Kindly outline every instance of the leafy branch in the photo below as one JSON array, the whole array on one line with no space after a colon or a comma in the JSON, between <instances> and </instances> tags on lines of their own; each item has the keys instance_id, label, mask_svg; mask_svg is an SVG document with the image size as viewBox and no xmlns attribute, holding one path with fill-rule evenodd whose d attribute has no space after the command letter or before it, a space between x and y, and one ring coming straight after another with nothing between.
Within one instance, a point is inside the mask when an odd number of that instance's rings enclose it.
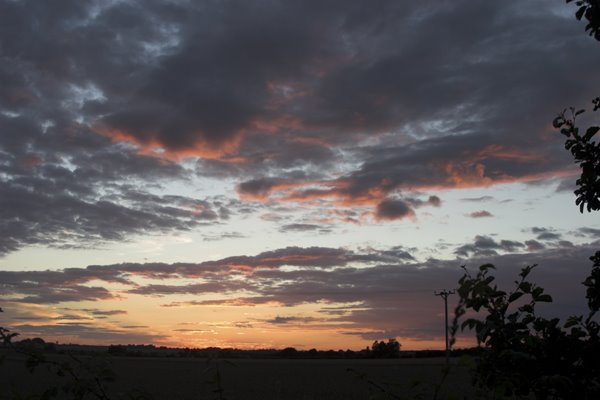
<instances>
[{"instance_id":1,"label":"leafy branch","mask_svg":"<svg viewBox=\"0 0 600 400\"><path fill-rule=\"evenodd\" d=\"M499 289L491 272L496 268L490 264L482 265L475 276L465 269L465 273L459 281L458 293L460 298L456 311L457 319L470 312L477 314L463 321L459 327L475 331L478 344L484 351L476 361L474 381L478 388L488 390L495 396L510 396L525 397L533 393L536 399L585 399L600 398L600 326L593 318L600 305L600 250L591 259L594 263L591 274L582 284L586 286L589 311L587 316L572 316L561 326L559 318L545 318L536 314L536 306L540 303L552 302L552 297L545 293L544 289L527 279L536 265L523 268L512 291L508 292ZM477 317L482 313L484 318Z\"/></svg>"},{"instance_id":2,"label":"leafy branch","mask_svg":"<svg viewBox=\"0 0 600 400\"><path fill-rule=\"evenodd\" d=\"M560 133L566 136L565 148L570 151L574 158L575 162L581 166L581 173L580 178L575 182L578 187L575 191L576 199L576 203L579 207L581 213L586 207L588 212L600 210L600 142L594 141L593 138L600 130L600 126L591 126L586 129L585 133L581 134L579 128L576 124L576 120L579 115L585 112L585 109L575 110L572 106L559 114L553 121L553 127L560 129ZM600 107L600 96L592 100L593 106L593 111L597 111Z\"/></svg>"},{"instance_id":3,"label":"leafy branch","mask_svg":"<svg viewBox=\"0 0 600 400\"><path fill-rule=\"evenodd\" d=\"M574 2L578 8L575 15L577 20L582 20L582 17L586 19L588 23L586 24L585 31L591 36L600 41L600 0L578 0ZM570 3L575 0L566 0L566 3Z\"/></svg>"}]
</instances>

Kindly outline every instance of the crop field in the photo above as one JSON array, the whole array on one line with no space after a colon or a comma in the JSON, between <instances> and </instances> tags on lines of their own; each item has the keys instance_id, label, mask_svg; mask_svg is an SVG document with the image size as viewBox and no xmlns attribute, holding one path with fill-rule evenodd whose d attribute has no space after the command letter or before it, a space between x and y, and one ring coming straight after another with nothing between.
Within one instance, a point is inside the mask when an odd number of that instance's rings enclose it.
<instances>
[{"instance_id":1,"label":"crop field","mask_svg":"<svg viewBox=\"0 0 600 400\"><path fill-rule=\"evenodd\" d=\"M115 357L103 359L116 374L116 380L107 386L112 397L119 398L125 393L134 390L145 393L158 400L217 399L220 394L214 390L222 389L222 398L233 400L259 400L280 399L285 400L334 399L359 400L392 398L389 393L408 399L418 398L431 399L435 385L440 382L445 359L337 360L315 359L308 360L278 359L268 360L250 359L216 360L177 358L143 358ZM23 398L38 393L61 378L51 374L41 366L31 375L24 366L24 358L10 355L0 366L0 387L4 388L2 399L13 398L14 394L7 394L13 391ZM451 398L472 398L472 390L467 369L454 360L449 374L441 389L440 399Z\"/></svg>"}]
</instances>

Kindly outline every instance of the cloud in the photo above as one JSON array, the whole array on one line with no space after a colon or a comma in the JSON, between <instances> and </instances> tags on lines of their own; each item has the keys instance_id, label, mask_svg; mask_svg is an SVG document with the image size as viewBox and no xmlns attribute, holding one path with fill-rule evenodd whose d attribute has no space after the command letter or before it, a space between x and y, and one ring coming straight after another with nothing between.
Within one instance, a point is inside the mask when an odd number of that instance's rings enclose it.
<instances>
[{"instance_id":1,"label":"cloud","mask_svg":"<svg viewBox=\"0 0 600 400\"><path fill-rule=\"evenodd\" d=\"M533 252L542 250L546 248L546 246L536 240L528 240L524 242L527 247L527 250Z\"/></svg>"},{"instance_id":2,"label":"cloud","mask_svg":"<svg viewBox=\"0 0 600 400\"><path fill-rule=\"evenodd\" d=\"M86 248L133 240L138 236L194 231L207 240L239 238L233 226L252 214L277 223L281 232L334 232L335 223L389 222L417 218L422 206L445 207L438 194L455 189L478 189L513 182L552 184L562 191L577 172L558 135L549 130L552 110L563 110L565 99L580 105L597 95L588 83L597 74L600 54L575 23L567 24L560 8L541 7L538 1L414 3L354 1L272 3L260 0L236 5L226 2L195 4L183 2L99 2L82 0L49 6L43 2L1 2L0 120L0 256L29 247ZM514 263L506 274L527 260L546 262L566 276L557 261L571 263L593 247L564 240L561 232L540 227L531 240L500 239L482 232L467 243L453 243L458 260L416 260L412 248L356 249L296 246L196 263L128 263L46 271L0 271L0 294L22 307L85 301L100 303L132 296L163 296L171 306L247 306L255 304L364 304L341 315L360 332L408 333L411 318L431 336L439 327L439 305L424 294L455 281L456 264L489 260ZM462 201L479 204L497 199L475 194ZM596 227L577 230L584 238L597 239ZM564 60L577 60L566 75ZM87 335L83 324L70 328ZM187 295L177 303L168 296ZM425 309L418 311L411 305L423 303ZM484 209L469 216L483 218ZM391 312L403 317L392 321Z\"/></svg>"},{"instance_id":3,"label":"cloud","mask_svg":"<svg viewBox=\"0 0 600 400\"><path fill-rule=\"evenodd\" d=\"M458 188L479 188L502 183L552 181L577 173L556 137L547 135L548 110L562 110L565 97L581 103L594 95L585 78L594 76L600 58L591 41L582 41L578 24L565 24L562 14L533 2L484 3L456 2L438 8L425 1L404 6L385 0L376 7L366 0L349 2L273 4L259 1L233 7L230 3L193 4L112 2L100 5L93 1L67 2L56 9L20 2L3 2L0 6L3 49L1 58L0 137L0 254L7 254L27 246L92 247L141 235L191 230L230 220L233 208L217 205L213 199L170 196L165 188L174 182L189 185L195 178L218 179L230 196L238 196L247 211L246 201L296 202L319 200L328 209L368 207L375 218L385 222L413 216L417 206L409 201L416 194ZM580 60L570 71L577 81L564 74L564 59ZM432 26L449 34L442 38L431 30ZM442 206L434 195L428 205Z\"/></svg>"},{"instance_id":4,"label":"cloud","mask_svg":"<svg viewBox=\"0 0 600 400\"><path fill-rule=\"evenodd\" d=\"M129 313L125 310L109 310L89 309L82 309L82 311L86 311L90 312L95 316L100 316L102 317L120 315L125 315Z\"/></svg>"},{"instance_id":5,"label":"cloud","mask_svg":"<svg viewBox=\"0 0 600 400\"><path fill-rule=\"evenodd\" d=\"M240 183L237 187L238 192L242 198L253 198L257 199L266 198L277 185L282 183L284 181L274 178L260 178Z\"/></svg>"},{"instance_id":6,"label":"cloud","mask_svg":"<svg viewBox=\"0 0 600 400\"><path fill-rule=\"evenodd\" d=\"M398 330L394 331L390 330L383 331L347 331L341 332L342 334L359 336L366 340L381 340L390 339L407 336L406 334L406 330Z\"/></svg>"},{"instance_id":7,"label":"cloud","mask_svg":"<svg viewBox=\"0 0 600 400\"><path fill-rule=\"evenodd\" d=\"M0 292L10 300L36 304L52 304L68 302L95 301L113 299L119 298L106 288L100 287L77 285L62 285L57 287L43 286L36 286L30 283L24 282L20 282L20 284L8 284L1 288ZM17 295L20 297L8 297L12 295Z\"/></svg>"},{"instance_id":8,"label":"cloud","mask_svg":"<svg viewBox=\"0 0 600 400\"><path fill-rule=\"evenodd\" d=\"M437 196L430 196L428 199L427 203L430 205L437 207L440 207L442 202L441 203L441 199Z\"/></svg>"},{"instance_id":9,"label":"cloud","mask_svg":"<svg viewBox=\"0 0 600 400\"><path fill-rule=\"evenodd\" d=\"M493 216L489 211L483 210L479 210L481 211L477 211L467 214L468 217L473 218L478 218L493 217Z\"/></svg>"},{"instance_id":10,"label":"cloud","mask_svg":"<svg viewBox=\"0 0 600 400\"><path fill-rule=\"evenodd\" d=\"M326 226L314 224L300 223L295 223L293 224L288 224L282 225L279 229L280 232L307 232L307 231L311 232L326 233L331 232L331 229L327 228Z\"/></svg>"},{"instance_id":11,"label":"cloud","mask_svg":"<svg viewBox=\"0 0 600 400\"><path fill-rule=\"evenodd\" d=\"M536 248L529 241L495 240L488 236L477 236L472 243L458 247L469 259L441 260L432 258L424 261L415 260L401 247L377 249L285 248L250 256L238 256L195 264L121 264L64 270L58 274L66 280L63 284L57 279L47 287L31 280L41 279L43 271L27 271L2 276L3 298L15 298L10 304L16 321L24 316L42 317L40 305L67 302L78 296L99 302L120 297L125 301L132 296L161 296L165 298L164 307L250 307L254 306L285 307L287 311L272 318L251 321L255 328L265 324L308 324L315 327L325 326L358 335L366 339L383 339L389 335L427 340L439 337L444 315L438 298L432 295L434 290L455 288L462 273L459 265L464 264L471 270L484 263L494 263L500 287L511 286L521 267L526 265L539 264L532 278L555 297L555 306L561 317L578 312L585 307L584 289L580 283L589 272L589 257L597 247L595 243L585 245L568 243ZM29 335L65 335L70 331L82 338L91 339L102 335L103 329L94 334L92 330L107 315L125 315L122 310L103 308L86 308L79 310L68 307L69 314L89 313L98 318L85 324L72 320L57 325L53 315L33 320L43 327L24 326ZM75 290L87 280L95 280L90 271L108 270L107 277L118 276L129 282L115 287L108 285L105 292L91 296L84 292L59 298L61 294ZM106 340L118 341L124 334L121 328L110 328ZM315 315L306 316L295 306L315 305ZM158 285L135 277L152 277L169 281ZM13 311L26 309L36 303L36 313Z\"/></svg>"},{"instance_id":12,"label":"cloud","mask_svg":"<svg viewBox=\"0 0 600 400\"><path fill-rule=\"evenodd\" d=\"M370 264L378 262L391 262L408 258L409 254L398 249L390 252L360 253L349 250L321 247L288 247L260 253L254 256L235 256L195 264L189 263L148 263L142 264L126 263L104 266L93 265L83 268L69 268L53 271L0 271L1 282L0 294L14 296L11 300L32 303L51 304L69 301L94 301L118 298L118 295L103 287L87 286L89 282L97 280L134 287L127 292L142 295L161 295L179 293L214 293L240 290L244 288L250 290L255 286L249 282L230 280L231 276L254 274L259 270L276 270L286 266L294 266L317 270L335 268L356 264ZM190 285L178 285L156 284L138 285L134 280L139 277L158 280L188 278L203 278L206 282Z\"/></svg>"},{"instance_id":13,"label":"cloud","mask_svg":"<svg viewBox=\"0 0 600 400\"><path fill-rule=\"evenodd\" d=\"M24 337L42 337L49 341L57 340L62 342L66 338L74 339L79 343L83 344L90 343L98 344L133 343L151 343L158 340L159 337L143 332L131 332L139 327L122 329L118 328L109 328L92 325L77 323L64 323L62 324L42 324L38 325L28 324L15 325L12 328Z\"/></svg>"},{"instance_id":14,"label":"cloud","mask_svg":"<svg viewBox=\"0 0 600 400\"><path fill-rule=\"evenodd\" d=\"M487 202L492 201L495 199L491 196L487 195L478 197L472 198L465 198L461 199L462 201L469 202Z\"/></svg>"},{"instance_id":15,"label":"cloud","mask_svg":"<svg viewBox=\"0 0 600 400\"><path fill-rule=\"evenodd\" d=\"M311 318L295 317L292 316L288 317L277 316L272 319L266 321L267 323L274 324L287 324L291 322L302 322L304 323L312 320Z\"/></svg>"},{"instance_id":16,"label":"cloud","mask_svg":"<svg viewBox=\"0 0 600 400\"><path fill-rule=\"evenodd\" d=\"M105 318L109 316L125 315L129 313L125 310L109 309L109 310L94 308L70 308L62 308L62 310L74 312L82 312L90 314L95 317L101 318Z\"/></svg>"},{"instance_id":17,"label":"cloud","mask_svg":"<svg viewBox=\"0 0 600 400\"><path fill-rule=\"evenodd\" d=\"M477 256L477 257L488 256L493 256L497 255L499 250L504 251L511 252L518 251L526 246L522 243L517 241L507 240L502 240L497 242L489 236L477 235L474 239L473 243L461 245L455 250L455 254L462 257Z\"/></svg>"},{"instance_id":18,"label":"cloud","mask_svg":"<svg viewBox=\"0 0 600 400\"><path fill-rule=\"evenodd\" d=\"M597 238L600 237L600 229L593 228L587 227L583 227L578 229L578 232L583 235L593 238Z\"/></svg>"},{"instance_id":19,"label":"cloud","mask_svg":"<svg viewBox=\"0 0 600 400\"><path fill-rule=\"evenodd\" d=\"M230 239L238 239L247 237L243 234L239 232L222 232L224 233L212 234L208 234L204 235L203 240L206 241L216 241Z\"/></svg>"},{"instance_id":20,"label":"cloud","mask_svg":"<svg viewBox=\"0 0 600 400\"><path fill-rule=\"evenodd\" d=\"M557 233L551 232L546 232L538 235L537 238L540 240L547 240L545 241L552 240L557 240L561 238L563 236L562 235Z\"/></svg>"},{"instance_id":21,"label":"cloud","mask_svg":"<svg viewBox=\"0 0 600 400\"><path fill-rule=\"evenodd\" d=\"M408 218L414 217L415 215L414 211L406 201L401 200L389 199L385 199L378 204L375 214L378 220L392 220Z\"/></svg>"}]
</instances>

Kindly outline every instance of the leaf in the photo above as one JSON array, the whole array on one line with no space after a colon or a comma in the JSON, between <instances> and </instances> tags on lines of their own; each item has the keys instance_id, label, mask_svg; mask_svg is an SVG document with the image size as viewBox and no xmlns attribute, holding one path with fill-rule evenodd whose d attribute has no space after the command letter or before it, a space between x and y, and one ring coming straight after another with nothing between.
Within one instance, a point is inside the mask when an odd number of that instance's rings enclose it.
<instances>
[{"instance_id":1,"label":"leaf","mask_svg":"<svg viewBox=\"0 0 600 400\"><path fill-rule=\"evenodd\" d=\"M564 328L569 328L578 324L582 321L580 321L581 318L574 317L570 317L566 322L564 325Z\"/></svg>"},{"instance_id":2,"label":"leaf","mask_svg":"<svg viewBox=\"0 0 600 400\"><path fill-rule=\"evenodd\" d=\"M533 265L524 267L519 274L520 277L525 278L526 278L536 265L535 264Z\"/></svg>"},{"instance_id":3,"label":"leaf","mask_svg":"<svg viewBox=\"0 0 600 400\"><path fill-rule=\"evenodd\" d=\"M534 309L532 305L530 304L526 304L522 306L518 309L522 312L529 313L533 313Z\"/></svg>"},{"instance_id":4,"label":"leaf","mask_svg":"<svg viewBox=\"0 0 600 400\"><path fill-rule=\"evenodd\" d=\"M535 319L535 317L531 315L527 315L529 316L524 317L522 321L523 324L528 324L534 321Z\"/></svg>"},{"instance_id":5,"label":"leaf","mask_svg":"<svg viewBox=\"0 0 600 400\"><path fill-rule=\"evenodd\" d=\"M539 296L534 299L538 302L552 302L553 300L551 296L547 294L543 294Z\"/></svg>"},{"instance_id":6,"label":"leaf","mask_svg":"<svg viewBox=\"0 0 600 400\"><path fill-rule=\"evenodd\" d=\"M586 6L581 6L577 11L575 15L577 20L581 20L586 10Z\"/></svg>"},{"instance_id":7,"label":"leaf","mask_svg":"<svg viewBox=\"0 0 600 400\"><path fill-rule=\"evenodd\" d=\"M561 116L557 116L553 121L553 127L557 129L563 126L565 122L563 117Z\"/></svg>"},{"instance_id":8,"label":"leaf","mask_svg":"<svg viewBox=\"0 0 600 400\"><path fill-rule=\"evenodd\" d=\"M523 294L523 292L515 292L510 295L508 301L510 302L508 303L513 302L520 298Z\"/></svg>"},{"instance_id":9,"label":"leaf","mask_svg":"<svg viewBox=\"0 0 600 400\"><path fill-rule=\"evenodd\" d=\"M584 134L584 139L585 141L589 141L600 129L600 127L598 126L592 126L588 128L585 135Z\"/></svg>"},{"instance_id":10,"label":"leaf","mask_svg":"<svg viewBox=\"0 0 600 400\"><path fill-rule=\"evenodd\" d=\"M531 283L527 282L521 282L518 287L518 289L522 290L524 293L528 293L530 292L532 287Z\"/></svg>"},{"instance_id":11,"label":"leaf","mask_svg":"<svg viewBox=\"0 0 600 400\"><path fill-rule=\"evenodd\" d=\"M461 330L464 330L467 326L469 330L473 330L475 327L478 331L483 324L482 322L476 319L472 318L471 318L464 321L461 326Z\"/></svg>"}]
</instances>

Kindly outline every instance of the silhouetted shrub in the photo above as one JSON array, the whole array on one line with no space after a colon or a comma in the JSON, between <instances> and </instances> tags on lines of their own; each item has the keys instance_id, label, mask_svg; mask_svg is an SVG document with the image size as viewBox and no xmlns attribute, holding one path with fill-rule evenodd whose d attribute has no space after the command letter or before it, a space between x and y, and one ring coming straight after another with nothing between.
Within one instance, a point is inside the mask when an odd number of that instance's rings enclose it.
<instances>
[{"instance_id":1,"label":"silhouetted shrub","mask_svg":"<svg viewBox=\"0 0 600 400\"><path fill-rule=\"evenodd\" d=\"M401 345L396 339L390 338L387 342L383 341L375 341L371 347L371 351L372 357L377 358L396 358L400 357L400 349Z\"/></svg>"},{"instance_id":2,"label":"silhouetted shrub","mask_svg":"<svg viewBox=\"0 0 600 400\"><path fill-rule=\"evenodd\" d=\"M594 263L591 274L584 282L589 311L586 316L572 316L562 325L558 317L549 319L536 315L536 304L543 302L551 302L552 298L540 287L527 279L534 266L523 268L513 290L507 293L494 284L495 277L490 274L495 268L490 264L482 265L474 277L467 270L459 282L458 294L460 298L453 327L453 333L458 327L458 319L469 311L483 314L482 318L473 317L465 320L460 327L475 330L478 343L484 349L476 361L474 383L479 387L499 396L527 396L533 393L536 399L600 399L600 325L593 319L600 307L600 250L591 259Z\"/></svg>"},{"instance_id":3,"label":"silhouetted shrub","mask_svg":"<svg viewBox=\"0 0 600 400\"><path fill-rule=\"evenodd\" d=\"M282 349L279 354L282 358L295 358L298 356L298 352L295 348L291 347L287 347L287 348Z\"/></svg>"}]
</instances>

